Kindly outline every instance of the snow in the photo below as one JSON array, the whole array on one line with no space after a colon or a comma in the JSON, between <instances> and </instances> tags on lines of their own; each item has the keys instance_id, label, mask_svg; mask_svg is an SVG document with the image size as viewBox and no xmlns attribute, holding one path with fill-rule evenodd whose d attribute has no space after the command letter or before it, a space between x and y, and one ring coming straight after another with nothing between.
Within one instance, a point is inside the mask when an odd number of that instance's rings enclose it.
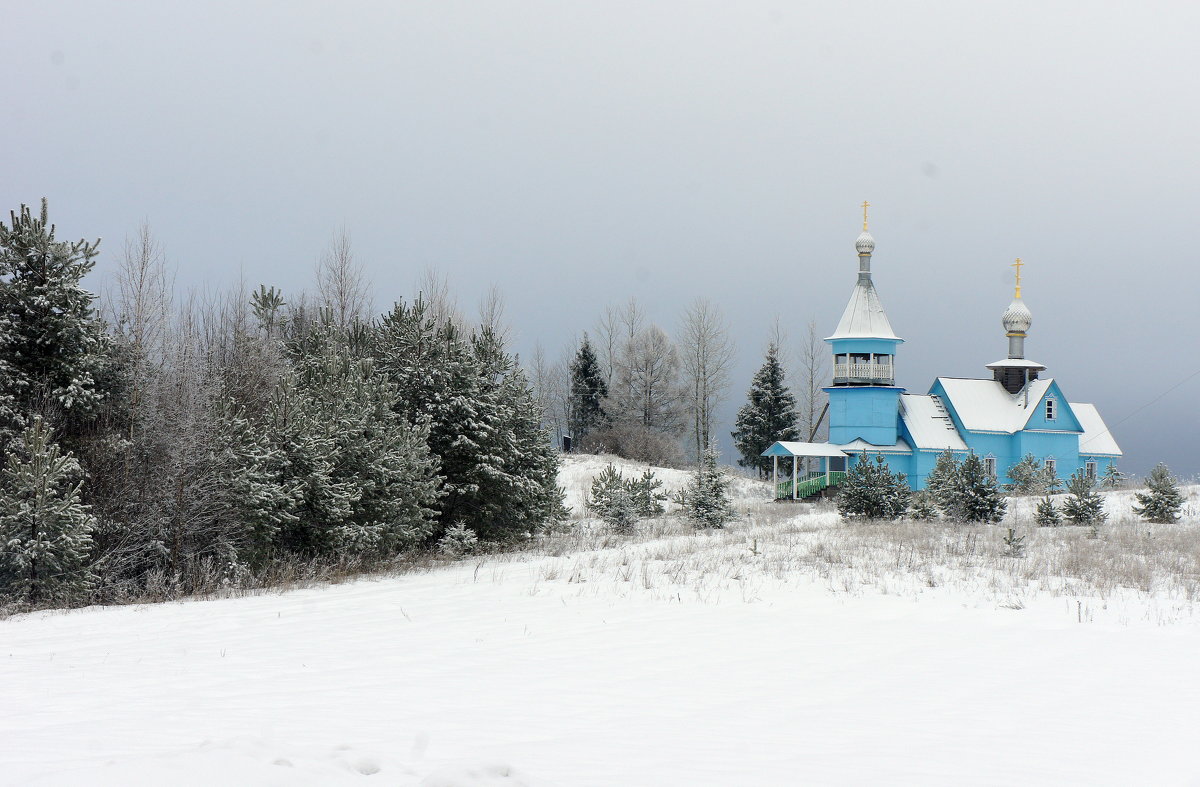
<instances>
[{"instance_id":1,"label":"snow","mask_svg":"<svg viewBox=\"0 0 1200 787\"><path fill-rule=\"evenodd\" d=\"M916 449L925 449L966 451L967 447L955 428L952 420L946 412L938 407L932 396L926 395L902 394L900 398L900 414L914 440Z\"/></svg>"},{"instance_id":2,"label":"snow","mask_svg":"<svg viewBox=\"0 0 1200 787\"><path fill-rule=\"evenodd\" d=\"M1081 403L1070 403L1071 408L1085 432L1080 437L1080 453L1087 455L1109 455L1120 456L1122 452L1093 404Z\"/></svg>"},{"instance_id":3,"label":"snow","mask_svg":"<svg viewBox=\"0 0 1200 787\"><path fill-rule=\"evenodd\" d=\"M873 283L869 281L856 283L842 316L833 335L826 340L854 338L875 338L893 340L900 339L894 333Z\"/></svg>"},{"instance_id":4,"label":"snow","mask_svg":"<svg viewBox=\"0 0 1200 787\"><path fill-rule=\"evenodd\" d=\"M939 377L938 380L942 385L964 427L968 430L1012 433L1023 429L1033 411L1024 407L1025 393L1011 394L996 380ZM1028 384L1028 399L1031 405L1036 405L1052 383L1052 377L1033 381Z\"/></svg>"},{"instance_id":5,"label":"snow","mask_svg":"<svg viewBox=\"0 0 1200 787\"><path fill-rule=\"evenodd\" d=\"M663 493L672 495L684 489L692 482L692 470L656 467L610 455L593 455L577 454L563 456L559 476L559 484L566 492L565 504L576 518L584 516L586 512L586 503L591 487L592 480L611 463L627 478L640 476L648 469L654 472L657 478L663 482ZM748 478L733 468L725 468L730 480L729 493L733 500L769 500L771 493L769 484ZM668 511L678 507L667 504Z\"/></svg>"},{"instance_id":6,"label":"snow","mask_svg":"<svg viewBox=\"0 0 1200 787\"><path fill-rule=\"evenodd\" d=\"M999 585L1003 574L981 562L960 575L905 576L887 549L878 571L833 559L796 569L817 551L845 549L849 532L828 509L800 504L753 504L747 480L739 504L748 517L724 531L696 534L671 527L603 549L562 536L559 549L476 558L413 574L237 598L32 614L0 621L0 783L46 785L355 784L368 776L378 783L427 787L485 787L858 784L1187 784L1200 778L1193 751L1200 693L1194 665L1200 633L1190 602L1131 591L1101 597ZM570 458L563 472L565 482L603 468L604 460ZM1113 519L1125 517L1131 493L1109 495ZM1200 490L1187 489L1193 528ZM660 474L671 487L687 474L663 470ZM983 541L993 530L973 527Z\"/></svg>"}]
</instances>

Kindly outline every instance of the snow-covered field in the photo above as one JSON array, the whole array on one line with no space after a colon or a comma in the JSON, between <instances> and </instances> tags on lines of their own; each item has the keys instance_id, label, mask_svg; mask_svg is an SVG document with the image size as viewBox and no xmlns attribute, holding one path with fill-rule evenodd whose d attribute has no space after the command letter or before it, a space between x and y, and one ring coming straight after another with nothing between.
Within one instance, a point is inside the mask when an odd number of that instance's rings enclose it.
<instances>
[{"instance_id":1,"label":"snow-covered field","mask_svg":"<svg viewBox=\"0 0 1200 787\"><path fill-rule=\"evenodd\" d=\"M1194 737L1200 726L1200 619L1195 615L1198 489L1189 489L1191 512L1185 525L1142 527L1128 519L1128 492L1109 496L1114 523L1098 541L1075 528L1030 531L1030 556L1019 561L998 554L999 528L956 528L940 525L845 526L827 508L759 503L765 486L747 480L737 487L744 518L724 532L694 534L674 519L649 524L639 537L615 538L586 521L526 552L464 560L428 572L241 598L25 615L0 622L0 780L6 784L235 784L552 785L1049 784L1200 784ZM605 464L572 461L562 475L568 493ZM685 479L661 472L669 488Z\"/></svg>"}]
</instances>

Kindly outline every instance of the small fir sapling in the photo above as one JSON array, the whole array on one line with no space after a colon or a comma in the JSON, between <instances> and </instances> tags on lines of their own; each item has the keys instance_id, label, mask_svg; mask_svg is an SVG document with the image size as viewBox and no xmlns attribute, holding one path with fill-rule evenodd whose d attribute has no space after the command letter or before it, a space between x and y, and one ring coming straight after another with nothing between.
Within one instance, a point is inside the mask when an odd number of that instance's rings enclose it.
<instances>
[{"instance_id":1,"label":"small fir sapling","mask_svg":"<svg viewBox=\"0 0 1200 787\"><path fill-rule=\"evenodd\" d=\"M1007 528L1007 536L1002 539L1005 548L1004 555L1008 557L1018 558L1024 556L1026 535L1017 536L1014 528Z\"/></svg>"},{"instance_id":2,"label":"small fir sapling","mask_svg":"<svg viewBox=\"0 0 1200 787\"><path fill-rule=\"evenodd\" d=\"M1067 484L1068 497L1063 503L1063 513L1073 524L1090 526L1094 529L1106 520L1103 500L1096 488L1095 480L1080 470L1072 475Z\"/></svg>"},{"instance_id":3,"label":"small fir sapling","mask_svg":"<svg viewBox=\"0 0 1200 787\"><path fill-rule=\"evenodd\" d=\"M690 520L698 527L711 528L721 528L735 516L728 496L728 480L717 462L718 455L714 446L710 445L704 452L688 490L687 503L685 510Z\"/></svg>"},{"instance_id":4,"label":"small fir sapling","mask_svg":"<svg viewBox=\"0 0 1200 787\"><path fill-rule=\"evenodd\" d=\"M909 508L911 493L903 473L892 473L883 456L879 453L872 461L864 452L848 470L845 478L840 486L837 499L839 513L846 518L881 519L891 520L904 516Z\"/></svg>"},{"instance_id":5,"label":"small fir sapling","mask_svg":"<svg viewBox=\"0 0 1200 787\"><path fill-rule=\"evenodd\" d=\"M1137 505L1133 507L1134 513L1151 523L1170 524L1177 521L1184 502L1184 498L1178 486L1176 479L1172 477L1168 468L1165 464L1159 462L1146 479L1148 489L1146 493L1136 493Z\"/></svg>"},{"instance_id":6,"label":"small fir sapling","mask_svg":"<svg viewBox=\"0 0 1200 787\"><path fill-rule=\"evenodd\" d=\"M1044 527L1056 527L1060 525L1062 521L1062 516L1058 509L1049 495L1046 495L1038 504L1035 515L1035 519L1038 525Z\"/></svg>"},{"instance_id":7,"label":"small fir sapling","mask_svg":"<svg viewBox=\"0 0 1200 787\"><path fill-rule=\"evenodd\" d=\"M450 525L438 543L438 552L447 556L457 558L474 551L478 543L478 539L474 531L461 522L457 522Z\"/></svg>"}]
</instances>

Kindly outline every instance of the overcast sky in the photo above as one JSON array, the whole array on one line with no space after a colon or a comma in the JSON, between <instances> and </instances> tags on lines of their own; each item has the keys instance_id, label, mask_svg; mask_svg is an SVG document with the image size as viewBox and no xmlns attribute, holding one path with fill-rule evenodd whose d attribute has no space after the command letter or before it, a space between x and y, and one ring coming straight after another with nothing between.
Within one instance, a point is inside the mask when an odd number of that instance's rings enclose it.
<instances>
[{"instance_id":1,"label":"overcast sky","mask_svg":"<svg viewBox=\"0 0 1200 787\"><path fill-rule=\"evenodd\" d=\"M901 345L897 383L923 394L936 376L989 376L984 365L1007 354L1000 316L1012 296L1012 258L1024 258L1024 298L1035 316L1026 355L1045 364L1071 400L1096 403L1126 453L1123 468L1141 473L1160 459L1185 476L1200 472L1200 374L1169 390L1199 370L1196 252L1200 101L1200 4L1076 2L833 3L681 2L176 3L6 3L0 49L4 88L0 209L47 198L63 237L104 237L95 287L143 218L163 243L183 286L226 286L238 276L295 291L311 287L313 266L337 226L345 224L373 283L377 306L411 295L419 271L432 264L446 274L469 309L492 282L502 289L523 355L539 340L553 353L593 323L606 304L637 296L655 321L672 331L686 302L703 295L725 308L739 349L725 434L765 346L770 319L779 314L800 336L810 318L830 334L855 281L859 202L871 200L877 285Z\"/></svg>"}]
</instances>

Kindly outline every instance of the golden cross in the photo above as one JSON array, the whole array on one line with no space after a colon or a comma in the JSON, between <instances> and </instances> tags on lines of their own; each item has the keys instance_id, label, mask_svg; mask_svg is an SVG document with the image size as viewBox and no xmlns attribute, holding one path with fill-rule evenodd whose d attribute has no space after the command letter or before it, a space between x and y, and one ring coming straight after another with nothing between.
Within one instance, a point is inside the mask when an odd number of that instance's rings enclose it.
<instances>
[{"instance_id":1,"label":"golden cross","mask_svg":"<svg viewBox=\"0 0 1200 787\"><path fill-rule=\"evenodd\" d=\"M1015 298L1021 298L1021 268L1024 264L1020 258L1017 258L1015 262L1011 265L1016 269L1016 277Z\"/></svg>"},{"instance_id":2,"label":"golden cross","mask_svg":"<svg viewBox=\"0 0 1200 787\"><path fill-rule=\"evenodd\" d=\"M863 209L863 232L867 231L868 227L868 210L867 210L870 206L869 202L864 201L861 206Z\"/></svg>"}]
</instances>

